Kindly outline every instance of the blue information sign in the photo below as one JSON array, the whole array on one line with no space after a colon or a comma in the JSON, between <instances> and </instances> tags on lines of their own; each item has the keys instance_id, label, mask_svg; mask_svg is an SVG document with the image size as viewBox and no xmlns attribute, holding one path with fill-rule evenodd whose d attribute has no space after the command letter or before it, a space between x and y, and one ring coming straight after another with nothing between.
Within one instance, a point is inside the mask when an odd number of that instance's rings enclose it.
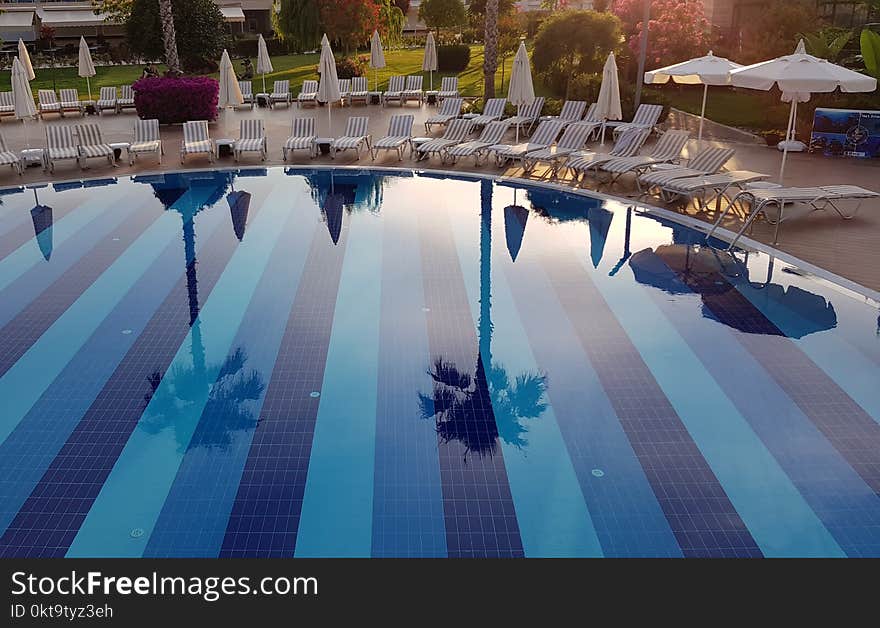
<instances>
[{"instance_id":1,"label":"blue information sign","mask_svg":"<svg viewBox=\"0 0 880 628\"><path fill-rule=\"evenodd\" d=\"M830 156L845 156L863 158L880 158L880 111L869 111L817 108L815 112L810 144L810 150Z\"/></svg>"}]
</instances>

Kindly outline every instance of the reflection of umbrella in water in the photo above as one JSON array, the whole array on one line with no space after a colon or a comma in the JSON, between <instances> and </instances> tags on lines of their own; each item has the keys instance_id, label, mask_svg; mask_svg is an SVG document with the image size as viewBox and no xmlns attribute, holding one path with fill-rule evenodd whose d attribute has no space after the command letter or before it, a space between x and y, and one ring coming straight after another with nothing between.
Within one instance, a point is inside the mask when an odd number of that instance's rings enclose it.
<instances>
[{"instance_id":1,"label":"reflection of umbrella in water","mask_svg":"<svg viewBox=\"0 0 880 628\"><path fill-rule=\"evenodd\" d=\"M589 226L591 249L591 258L594 268L598 267L603 255L607 237L613 217L613 213L603 207L601 200L582 196L562 193L556 191L530 190L528 196L534 210L552 222L587 221Z\"/></svg>"},{"instance_id":2,"label":"reflection of umbrella in water","mask_svg":"<svg viewBox=\"0 0 880 628\"><path fill-rule=\"evenodd\" d=\"M325 221L333 243L337 246L341 233L343 218L343 213L345 202L345 195L341 192L337 193L334 186L332 173L331 172L330 189L321 207L321 211Z\"/></svg>"},{"instance_id":3,"label":"reflection of umbrella in water","mask_svg":"<svg viewBox=\"0 0 880 628\"><path fill-rule=\"evenodd\" d=\"M515 262L522 244L525 229L529 213L525 207L516 204L516 189L514 189L514 203L504 208L505 229L506 243L511 259Z\"/></svg>"},{"instance_id":4,"label":"reflection of umbrella in water","mask_svg":"<svg viewBox=\"0 0 880 628\"><path fill-rule=\"evenodd\" d=\"M236 191L233 189L227 196L227 201L229 205L234 231L239 241L243 240L245 233L247 222L250 202L252 197L251 193L244 191Z\"/></svg>"},{"instance_id":5,"label":"reflection of umbrella in water","mask_svg":"<svg viewBox=\"0 0 880 628\"><path fill-rule=\"evenodd\" d=\"M37 185L33 189L35 201L35 205L30 211L34 228L35 238L42 254L46 262L50 259L53 247L53 208L40 204L37 195Z\"/></svg>"},{"instance_id":6,"label":"reflection of umbrella in water","mask_svg":"<svg viewBox=\"0 0 880 628\"><path fill-rule=\"evenodd\" d=\"M601 206L598 206L589 208L588 215L591 249L591 258L594 268L598 268L603 255L608 233L613 219L613 213Z\"/></svg>"},{"instance_id":7,"label":"reflection of umbrella in water","mask_svg":"<svg viewBox=\"0 0 880 628\"><path fill-rule=\"evenodd\" d=\"M729 264L739 265L738 261L725 253L706 247L673 244L660 246L653 250L649 248L633 254L628 262L638 283L654 286L671 294L697 293L702 296L723 293L733 289L726 277L731 276Z\"/></svg>"}]
</instances>

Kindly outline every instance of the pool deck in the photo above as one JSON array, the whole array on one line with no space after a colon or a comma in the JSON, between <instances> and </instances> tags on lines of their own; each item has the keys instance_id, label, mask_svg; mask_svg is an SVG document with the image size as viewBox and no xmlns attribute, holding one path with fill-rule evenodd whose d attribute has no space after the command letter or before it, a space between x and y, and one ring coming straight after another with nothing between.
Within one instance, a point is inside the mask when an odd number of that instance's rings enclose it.
<instances>
[{"instance_id":1,"label":"pool deck","mask_svg":"<svg viewBox=\"0 0 880 628\"><path fill-rule=\"evenodd\" d=\"M833 212L818 212L784 223L777 248L800 259L876 291L880 288L880 201L867 201L853 220L843 221ZM213 139L238 137L239 119L257 117L264 118L269 144L269 158L263 163L253 154L243 157L240 166L283 165L280 147L289 134L291 116L315 115L318 136L340 136L349 115L369 115L372 138L377 139L385 135L390 117L397 113L411 113L415 116L414 136L425 135L423 121L437 111L435 107L411 104L402 108L395 105L384 108L378 106L333 108L331 126L328 122L326 108L277 107L273 110L256 108L226 111L210 128ZM21 178L7 171L0 181L0 187L51 181L108 176L124 176L161 170L204 169L211 166L203 156L190 157L182 167L177 156L182 132L180 125L161 128L166 153L160 166L152 156L146 156L129 168L124 156L116 169L100 159L91 160L89 169L83 171L72 161L61 162L53 174L30 167ZM834 159L808 154L790 154L785 179L786 185L803 186L852 184L880 192L880 164L876 160ZM491 163L476 169L469 158L454 166L444 166L435 158L419 162L407 158L399 162L394 151L383 151L374 163L364 152L356 163L354 151L341 152L334 161L325 156L310 160L303 151L297 151L285 165L370 165L466 171L513 176L522 174L518 168L498 169ZM7 118L0 125L0 131L12 150L45 146L45 126L56 124L78 124L81 119L74 114L61 119L53 115L46 121L30 122L25 125ZM780 152L752 142L726 141L738 151L727 165L728 169L745 169L778 175ZM106 143L131 141L136 114L129 112L88 117L83 121L99 123ZM755 226L751 238L767 244L772 242L773 228L762 222ZM624 179L613 188L600 191L623 197L634 194L633 181ZM664 206L711 222L715 217L710 212L697 213L694 207ZM214 167L236 167L234 160L229 157L216 160ZM740 217L734 217L727 227L736 230ZM546 177L540 170L532 175L533 180ZM691 140L688 153L696 149L696 140ZM648 199L651 204L663 206L659 201ZM572 186L563 180L560 185Z\"/></svg>"}]
</instances>

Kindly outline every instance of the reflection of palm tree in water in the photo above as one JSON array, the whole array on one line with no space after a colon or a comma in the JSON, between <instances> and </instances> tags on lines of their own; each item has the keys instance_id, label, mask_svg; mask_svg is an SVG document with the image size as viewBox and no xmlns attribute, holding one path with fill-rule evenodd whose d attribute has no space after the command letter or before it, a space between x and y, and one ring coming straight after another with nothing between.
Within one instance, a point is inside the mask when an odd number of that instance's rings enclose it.
<instances>
[{"instance_id":1,"label":"reflection of palm tree in water","mask_svg":"<svg viewBox=\"0 0 880 628\"><path fill-rule=\"evenodd\" d=\"M544 397L547 388L546 375L526 371L511 380L504 367L492 360L491 349L492 326L491 317L491 222L493 183L484 180L481 184L480 281L479 349L473 375L440 357L436 359L428 373L433 381L432 395L418 394L422 418L434 420L442 442L458 441L464 445L466 452L475 452L481 456L494 454L499 436L507 443L521 449L527 446L525 419L539 418L546 408Z\"/></svg>"}]
</instances>

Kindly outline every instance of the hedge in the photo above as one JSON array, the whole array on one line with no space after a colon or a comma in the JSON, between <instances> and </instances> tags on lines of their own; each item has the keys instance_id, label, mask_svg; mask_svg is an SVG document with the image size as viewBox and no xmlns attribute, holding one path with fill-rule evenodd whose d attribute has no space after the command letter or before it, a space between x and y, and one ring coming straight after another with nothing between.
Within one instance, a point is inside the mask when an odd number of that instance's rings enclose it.
<instances>
[{"instance_id":1,"label":"hedge","mask_svg":"<svg viewBox=\"0 0 880 628\"><path fill-rule=\"evenodd\" d=\"M468 67L470 60L470 47L466 45L442 45L437 47L438 72L451 72L458 73L463 71Z\"/></svg>"},{"instance_id":2,"label":"hedge","mask_svg":"<svg viewBox=\"0 0 880 628\"><path fill-rule=\"evenodd\" d=\"M135 106L140 118L145 119L156 118L163 124L180 123L193 120L215 120L218 112L218 104L219 84L217 80L207 77L184 76L179 78L147 78L136 81L132 86L135 93Z\"/></svg>"}]
</instances>

